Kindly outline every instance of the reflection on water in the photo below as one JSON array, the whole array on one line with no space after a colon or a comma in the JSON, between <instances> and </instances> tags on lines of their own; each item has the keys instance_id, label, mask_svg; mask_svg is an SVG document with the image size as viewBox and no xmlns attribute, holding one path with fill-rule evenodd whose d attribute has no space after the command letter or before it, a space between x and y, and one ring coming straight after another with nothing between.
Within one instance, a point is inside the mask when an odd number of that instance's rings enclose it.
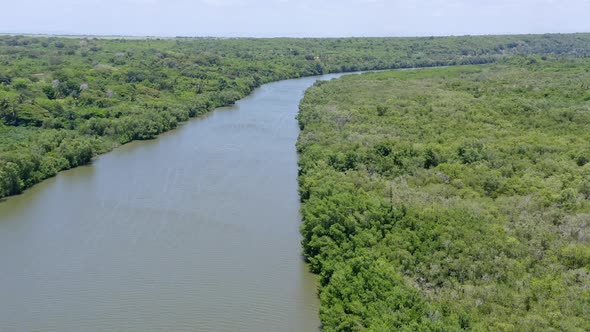
<instances>
[{"instance_id":1,"label":"reflection on water","mask_svg":"<svg viewBox=\"0 0 590 332\"><path fill-rule=\"evenodd\" d=\"M295 141L299 131L295 118L299 100L316 77L267 84L233 107L222 109L151 141L131 143L99 158L91 165L64 172L0 204L0 331L95 331L114 330L137 331L315 331L319 325L315 278L300 259L300 245Z\"/></svg>"}]
</instances>

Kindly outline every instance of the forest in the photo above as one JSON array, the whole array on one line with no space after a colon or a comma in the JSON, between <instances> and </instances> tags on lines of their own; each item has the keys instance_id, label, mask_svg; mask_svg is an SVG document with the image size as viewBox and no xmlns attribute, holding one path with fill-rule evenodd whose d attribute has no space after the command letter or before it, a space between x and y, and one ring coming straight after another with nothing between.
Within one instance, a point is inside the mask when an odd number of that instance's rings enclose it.
<instances>
[{"instance_id":1,"label":"forest","mask_svg":"<svg viewBox=\"0 0 590 332\"><path fill-rule=\"evenodd\" d=\"M304 254L314 272L320 275L321 319L324 331L590 331L590 134L590 60L544 56L514 56L494 64L382 72L348 76L327 82L318 82L307 91L300 105L299 123L302 130L298 142L303 223L302 227Z\"/></svg>"},{"instance_id":2,"label":"forest","mask_svg":"<svg viewBox=\"0 0 590 332\"><path fill-rule=\"evenodd\" d=\"M16 194L62 170L89 163L93 157L133 140L150 139L165 131L175 128L179 123L223 105L228 105L247 95L255 88L266 82L326 73L381 69L446 66L495 63L514 56L532 55L575 58L587 57L590 52L590 34L548 34L544 35L484 36L405 38L260 39L194 38L142 39L0 35L0 197ZM467 146L466 155L481 153L479 147ZM433 150L433 158L439 153Z\"/></svg>"}]
</instances>

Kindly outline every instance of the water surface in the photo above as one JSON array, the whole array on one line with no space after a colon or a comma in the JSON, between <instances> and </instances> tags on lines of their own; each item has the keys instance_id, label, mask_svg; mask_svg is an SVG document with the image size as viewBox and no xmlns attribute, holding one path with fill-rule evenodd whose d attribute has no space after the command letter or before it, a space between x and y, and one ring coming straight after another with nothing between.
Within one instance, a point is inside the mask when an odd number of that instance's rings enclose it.
<instances>
[{"instance_id":1,"label":"water surface","mask_svg":"<svg viewBox=\"0 0 590 332\"><path fill-rule=\"evenodd\" d=\"M202 118L193 120L155 140L131 143L99 157L91 165L63 172L18 196L0 202L0 331L317 331L319 324L315 277L309 273L300 256L299 208L295 143L298 133L296 117L300 98L317 77L283 81L265 85L232 107L220 109ZM325 75L322 80L340 75Z\"/></svg>"}]
</instances>

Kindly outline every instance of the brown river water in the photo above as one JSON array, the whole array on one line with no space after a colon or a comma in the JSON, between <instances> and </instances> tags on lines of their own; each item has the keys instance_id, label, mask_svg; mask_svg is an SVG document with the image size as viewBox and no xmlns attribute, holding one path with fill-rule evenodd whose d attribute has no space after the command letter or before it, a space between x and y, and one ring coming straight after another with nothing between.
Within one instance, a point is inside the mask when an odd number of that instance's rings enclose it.
<instances>
[{"instance_id":1,"label":"brown river water","mask_svg":"<svg viewBox=\"0 0 590 332\"><path fill-rule=\"evenodd\" d=\"M295 144L299 130L295 118L303 92L318 79L330 79L341 75L324 76L282 81L265 85L234 106L219 109L202 118L192 120L154 140L131 143L99 157L90 165L63 172L20 195L3 200L0 205L0 331L317 331L319 327L316 281L301 258L299 200L297 190L297 159Z\"/></svg>"}]
</instances>

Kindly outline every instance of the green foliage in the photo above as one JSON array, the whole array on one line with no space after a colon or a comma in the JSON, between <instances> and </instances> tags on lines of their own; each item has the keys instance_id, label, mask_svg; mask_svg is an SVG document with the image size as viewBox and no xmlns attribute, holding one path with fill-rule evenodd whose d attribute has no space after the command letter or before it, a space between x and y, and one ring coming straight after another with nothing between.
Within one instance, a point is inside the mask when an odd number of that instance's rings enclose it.
<instances>
[{"instance_id":1,"label":"green foliage","mask_svg":"<svg viewBox=\"0 0 590 332\"><path fill-rule=\"evenodd\" d=\"M587 55L590 36L585 34L566 35L423 38L269 39L149 39L143 40L7 36L0 36L0 123L12 127L35 127L40 129L73 131L62 147L51 149L62 156L46 165L42 161L50 151L36 151L35 138L41 131L35 131L30 138L4 146L0 153L7 160L28 155L35 171L23 173L18 182L7 182L0 190L0 197L20 191L57 171L89 162L88 152L99 153L132 140L153 138L162 132L176 127L177 123L205 113L219 106L231 104L247 95L255 88L269 81L333 72L494 62L511 55L544 54L575 56ZM334 156L333 164L344 169L354 168L357 162L355 154ZM384 117L390 109L381 104L375 109ZM578 156L578 162L585 162L587 156ZM344 117L339 122L343 127L348 120ZM22 167L17 163L4 168ZM14 137L9 134L3 140Z\"/></svg>"},{"instance_id":2,"label":"green foliage","mask_svg":"<svg viewBox=\"0 0 590 332\"><path fill-rule=\"evenodd\" d=\"M590 105L586 99L590 86L590 60L551 60L536 58L511 58L501 64L376 73L349 76L310 87L300 105L299 119L302 130L298 143L303 223L302 229L304 253L312 270L320 276L321 317L325 331L581 331L590 330L590 168L587 145L590 140Z\"/></svg>"}]
</instances>

